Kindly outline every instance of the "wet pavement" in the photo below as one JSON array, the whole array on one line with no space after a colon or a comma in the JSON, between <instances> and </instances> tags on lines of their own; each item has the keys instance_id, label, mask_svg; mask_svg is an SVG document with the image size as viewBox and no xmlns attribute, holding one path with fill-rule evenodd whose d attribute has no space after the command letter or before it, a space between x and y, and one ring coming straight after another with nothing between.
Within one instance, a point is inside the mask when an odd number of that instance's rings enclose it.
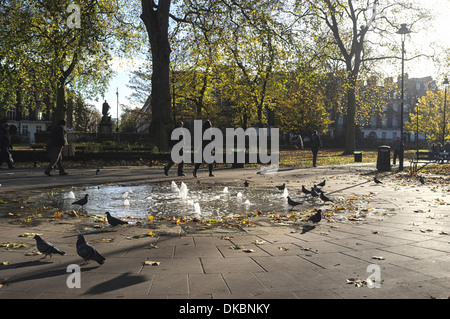
<instances>
[{"instance_id":1,"label":"wet pavement","mask_svg":"<svg viewBox=\"0 0 450 319\"><path fill-rule=\"evenodd\" d=\"M354 164L298 169L282 169L276 174L260 175L257 168L216 170L213 178L208 177L206 168L198 172L198 178L191 177L188 166L186 177L164 176L161 168L124 167L104 168L98 176L93 169L72 169L69 176L44 176L41 169L20 169L13 171L0 171L1 197L6 203L0 206L0 285L0 298L76 298L229 299L364 298L447 298L450 293L450 214L448 208L450 201L450 185L447 181L430 176L423 185L406 174L382 173L376 175L384 184L373 184L375 164ZM71 273L66 271L71 264L80 265L83 261L76 253L75 241L79 233L85 234L86 239L108 260L102 266L92 263L82 267L80 274L80 288L70 288ZM131 208L138 199L155 203L155 188L162 188L167 196L161 202L179 202L183 204L171 213L170 206L139 206L137 215L121 206L127 198ZM36 247L32 233L36 233L66 252L65 256L56 255L41 261L42 255L35 255ZM86 205L84 214L66 202L74 199L64 199L71 191L78 200L84 192L99 193L106 195L94 206ZM214 210L207 216L196 215L194 205L202 196L218 200L213 209L221 208L228 213L220 215ZM325 202L300 193L301 186L311 187L324 180L326 184L323 189L333 202ZM107 209L127 221L130 225L112 227L105 223L103 211ZM305 203L291 209L280 191L274 185L287 184L290 198ZM179 188L184 181L192 198L182 199L171 189L173 180ZM324 212L320 223L313 224L307 220L318 208ZM258 192L271 198L258 201ZM245 180L249 180L249 188L242 187ZM226 207L226 202L233 202L233 208ZM246 198L248 192L253 192L255 196ZM184 204L189 213L181 212ZM238 204L238 192L243 196ZM247 199L252 205L243 205Z\"/></svg>"}]
</instances>

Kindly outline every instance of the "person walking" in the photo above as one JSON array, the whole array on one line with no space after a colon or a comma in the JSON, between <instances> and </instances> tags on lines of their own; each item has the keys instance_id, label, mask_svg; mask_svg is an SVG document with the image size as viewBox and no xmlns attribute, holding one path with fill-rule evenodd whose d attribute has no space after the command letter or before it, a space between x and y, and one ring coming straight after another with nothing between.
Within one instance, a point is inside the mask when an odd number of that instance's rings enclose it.
<instances>
[{"instance_id":1,"label":"person walking","mask_svg":"<svg viewBox=\"0 0 450 319\"><path fill-rule=\"evenodd\" d=\"M164 173L167 177L168 175L168 173L171 167L175 164L171 157L168 163L164 168ZM186 176L186 175L183 171L184 162L182 160L178 165L178 176ZM170 136L169 139L169 144L171 148L179 142L183 141L182 140L182 138L180 135L180 139L177 141L172 140ZM182 128L184 125L185 124L181 121L177 121L177 126L174 130L177 128Z\"/></svg>"},{"instance_id":2,"label":"person walking","mask_svg":"<svg viewBox=\"0 0 450 319\"><path fill-rule=\"evenodd\" d=\"M321 146L321 140L319 135L318 134L317 130L314 130L310 140L310 145L313 155L313 167L316 167L317 161L317 157L319 149Z\"/></svg>"},{"instance_id":3,"label":"person walking","mask_svg":"<svg viewBox=\"0 0 450 319\"><path fill-rule=\"evenodd\" d=\"M12 156L10 152L12 149L11 141L11 137L9 131L10 127L10 123L5 122L0 129L0 167L5 161L7 164L9 169L14 169Z\"/></svg>"},{"instance_id":4,"label":"person walking","mask_svg":"<svg viewBox=\"0 0 450 319\"><path fill-rule=\"evenodd\" d=\"M212 128L212 124L210 120L206 120L203 125L202 130L202 134L204 134L204 133L207 129ZM196 179L197 175L197 171L202 164L203 163L196 163L194 168L193 175ZM213 163L209 163L208 165L209 171L209 177L214 177L214 174L212 173L213 169ZM204 140L203 138L202 147L202 155L204 148L212 141L210 140Z\"/></svg>"},{"instance_id":5,"label":"person walking","mask_svg":"<svg viewBox=\"0 0 450 319\"><path fill-rule=\"evenodd\" d=\"M65 145L67 145L67 137L66 124L65 120L60 120L52 129L51 133L51 137L47 144L47 148L48 156L50 160L49 166L45 170L44 174L51 176L51 171L56 165L59 170L59 175L69 175L64 169L62 165L62 152Z\"/></svg>"},{"instance_id":6,"label":"person walking","mask_svg":"<svg viewBox=\"0 0 450 319\"><path fill-rule=\"evenodd\" d=\"M401 152L403 148L404 144L400 137L401 136L397 136L395 141L394 142L394 150L393 161L393 165L396 165L396 160L398 156L399 160L400 161Z\"/></svg>"}]
</instances>

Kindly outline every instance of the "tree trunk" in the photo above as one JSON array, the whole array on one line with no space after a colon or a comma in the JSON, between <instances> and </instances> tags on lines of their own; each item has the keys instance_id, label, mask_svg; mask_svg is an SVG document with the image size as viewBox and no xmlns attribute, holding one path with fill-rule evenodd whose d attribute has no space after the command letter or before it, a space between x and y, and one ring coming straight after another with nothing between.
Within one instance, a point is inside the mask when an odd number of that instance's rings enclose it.
<instances>
[{"instance_id":1,"label":"tree trunk","mask_svg":"<svg viewBox=\"0 0 450 319\"><path fill-rule=\"evenodd\" d=\"M66 111L65 89L66 84L64 75L63 77L62 75L58 80L57 85L56 106L52 116L52 123L55 124L59 121L64 119L65 121Z\"/></svg>"},{"instance_id":2,"label":"tree trunk","mask_svg":"<svg viewBox=\"0 0 450 319\"><path fill-rule=\"evenodd\" d=\"M350 83L347 92L347 109L345 131L345 147L344 154L352 154L355 150L355 125L356 103L356 77L352 75L350 79Z\"/></svg>"},{"instance_id":3,"label":"tree trunk","mask_svg":"<svg viewBox=\"0 0 450 319\"><path fill-rule=\"evenodd\" d=\"M152 140L157 147L162 151L167 151L169 148L169 140L171 131L174 127L171 107L170 102L170 70L169 66L170 60L170 48L168 36L170 0L163 0L159 1L157 7L153 0L142 0L142 12L141 17L146 27L151 47L153 68L152 73L152 82L151 103L152 121L149 130Z\"/></svg>"}]
</instances>

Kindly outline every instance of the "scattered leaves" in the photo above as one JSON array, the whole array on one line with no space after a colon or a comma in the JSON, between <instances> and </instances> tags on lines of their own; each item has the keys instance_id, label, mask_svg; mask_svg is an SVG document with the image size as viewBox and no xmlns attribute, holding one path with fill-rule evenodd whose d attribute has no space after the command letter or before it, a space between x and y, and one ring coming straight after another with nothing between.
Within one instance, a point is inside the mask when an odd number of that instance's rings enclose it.
<instances>
[{"instance_id":1,"label":"scattered leaves","mask_svg":"<svg viewBox=\"0 0 450 319\"><path fill-rule=\"evenodd\" d=\"M31 246L32 245L21 243L7 242L3 242L5 243L0 244L0 247L13 248L13 249L22 248L27 248Z\"/></svg>"},{"instance_id":2,"label":"scattered leaves","mask_svg":"<svg viewBox=\"0 0 450 319\"><path fill-rule=\"evenodd\" d=\"M36 235L42 236L42 234L40 233L28 233L26 232L18 236L21 237L34 237Z\"/></svg>"}]
</instances>

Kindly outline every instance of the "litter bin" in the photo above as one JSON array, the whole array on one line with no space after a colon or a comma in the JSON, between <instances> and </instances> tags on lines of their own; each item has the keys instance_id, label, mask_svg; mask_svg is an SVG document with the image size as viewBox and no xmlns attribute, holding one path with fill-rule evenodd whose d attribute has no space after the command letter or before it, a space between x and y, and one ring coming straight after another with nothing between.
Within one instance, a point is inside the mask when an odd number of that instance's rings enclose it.
<instances>
[{"instance_id":1,"label":"litter bin","mask_svg":"<svg viewBox=\"0 0 450 319\"><path fill-rule=\"evenodd\" d=\"M354 161L357 162L362 162L362 151L355 151L354 154Z\"/></svg>"},{"instance_id":2,"label":"litter bin","mask_svg":"<svg viewBox=\"0 0 450 319\"><path fill-rule=\"evenodd\" d=\"M377 170L380 171L389 171L391 170L390 159L390 146L382 145L383 146L379 146L378 150L377 165Z\"/></svg>"}]
</instances>

